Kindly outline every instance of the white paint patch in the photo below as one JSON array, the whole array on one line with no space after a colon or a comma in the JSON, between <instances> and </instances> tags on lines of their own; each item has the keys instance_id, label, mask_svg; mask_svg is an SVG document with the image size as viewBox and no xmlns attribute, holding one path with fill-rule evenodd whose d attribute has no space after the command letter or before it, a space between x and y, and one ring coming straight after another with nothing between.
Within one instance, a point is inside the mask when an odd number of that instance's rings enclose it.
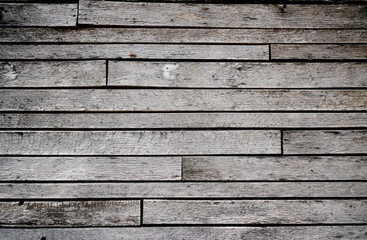
<instances>
[{"instance_id":1,"label":"white paint patch","mask_svg":"<svg viewBox=\"0 0 367 240\"><path fill-rule=\"evenodd\" d=\"M14 69L14 68L13 64L9 63L8 63L6 64L5 64L4 68L5 70L4 77L10 80L15 80L17 77L17 75Z\"/></svg>"},{"instance_id":2,"label":"white paint patch","mask_svg":"<svg viewBox=\"0 0 367 240\"><path fill-rule=\"evenodd\" d=\"M166 79L172 80L176 78L175 74L173 73L170 72L174 70L175 70L180 66L177 64L167 64L162 68L163 72L163 77Z\"/></svg>"}]
</instances>

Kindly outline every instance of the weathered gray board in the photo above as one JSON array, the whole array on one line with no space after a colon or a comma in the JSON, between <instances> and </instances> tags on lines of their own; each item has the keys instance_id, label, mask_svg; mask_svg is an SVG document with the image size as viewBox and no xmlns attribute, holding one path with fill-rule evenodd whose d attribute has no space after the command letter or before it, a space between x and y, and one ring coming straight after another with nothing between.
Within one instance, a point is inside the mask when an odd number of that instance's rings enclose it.
<instances>
[{"instance_id":1,"label":"weathered gray board","mask_svg":"<svg viewBox=\"0 0 367 240\"><path fill-rule=\"evenodd\" d=\"M194 201L182 200L144 200L143 219L143 224L326 224L365 223L367 220L367 200L326 200L322 201L304 200L248 200L226 201L220 201L198 200Z\"/></svg>"},{"instance_id":2,"label":"weathered gray board","mask_svg":"<svg viewBox=\"0 0 367 240\"><path fill-rule=\"evenodd\" d=\"M65 131L24 131L20 132L6 131L0 131L0 154L7 155L117 155L194 155L198 154L202 155L209 154L280 154L281 150L281 146L280 131L272 130L244 130L240 131Z\"/></svg>"},{"instance_id":3,"label":"weathered gray board","mask_svg":"<svg viewBox=\"0 0 367 240\"><path fill-rule=\"evenodd\" d=\"M153 89L96 89L80 90L76 89L60 90L33 90L28 89L20 90L0 90L0 110L3 111L250 111L254 110L263 111L305 111L309 110L344 111L361 110L363 111L367 109L367 91L357 90L207 90L203 89L193 90L177 90L171 89L167 90Z\"/></svg>"},{"instance_id":4,"label":"weathered gray board","mask_svg":"<svg viewBox=\"0 0 367 240\"><path fill-rule=\"evenodd\" d=\"M22 203L16 202L0 202L0 226L5 227L24 226L28 227L61 226L127 226L140 225L140 201L87 201L65 202L27 202Z\"/></svg>"}]
</instances>

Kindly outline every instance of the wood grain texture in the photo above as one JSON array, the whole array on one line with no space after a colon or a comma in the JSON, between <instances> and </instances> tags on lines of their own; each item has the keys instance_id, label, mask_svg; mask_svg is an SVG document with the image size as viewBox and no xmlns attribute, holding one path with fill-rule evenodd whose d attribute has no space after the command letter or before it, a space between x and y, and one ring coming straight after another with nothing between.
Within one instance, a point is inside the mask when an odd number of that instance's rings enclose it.
<instances>
[{"instance_id":1,"label":"wood grain texture","mask_svg":"<svg viewBox=\"0 0 367 240\"><path fill-rule=\"evenodd\" d=\"M367 153L367 130L356 130L352 131L340 130L334 130L332 131L284 131L283 140L284 154L350 154Z\"/></svg>"},{"instance_id":2,"label":"wood grain texture","mask_svg":"<svg viewBox=\"0 0 367 240\"><path fill-rule=\"evenodd\" d=\"M309 45L305 44L301 45L293 44L285 44L279 45L274 43L271 47L271 59L289 59L324 60L362 60L367 59L367 45L358 44L354 45L347 45L349 44L341 45L332 44L326 45Z\"/></svg>"},{"instance_id":3,"label":"wood grain texture","mask_svg":"<svg viewBox=\"0 0 367 240\"><path fill-rule=\"evenodd\" d=\"M0 131L0 154L11 155L121 155L176 155L199 154L203 155L208 154L275 154L280 153L280 132L273 130L263 131L251 130L243 131L87 131L70 131L66 132L58 131L28 131L20 132Z\"/></svg>"},{"instance_id":4,"label":"wood grain texture","mask_svg":"<svg viewBox=\"0 0 367 240\"><path fill-rule=\"evenodd\" d=\"M320 111L324 110L329 111L346 111L361 110L363 111L367 109L367 91L357 90L202 90L180 90L140 89L96 89L80 90L76 89L60 90L33 90L28 89L18 90L0 90L0 110L3 111L150 111L250 111L254 110L263 111L302 111L313 110Z\"/></svg>"},{"instance_id":5,"label":"wood grain texture","mask_svg":"<svg viewBox=\"0 0 367 240\"><path fill-rule=\"evenodd\" d=\"M183 180L195 181L200 180L223 180L227 181L238 180L256 180L260 181L265 180L279 180L367 180L367 157L363 156L317 157L303 156L301 157L183 157Z\"/></svg>"},{"instance_id":6,"label":"wood grain texture","mask_svg":"<svg viewBox=\"0 0 367 240\"><path fill-rule=\"evenodd\" d=\"M45 4L29 3L25 4L19 3L0 3L0 26L52 26L50 27L59 26L76 26L77 18L77 4Z\"/></svg>"},{"instance_id":7,"label":"wood grain texture","mask_svg":"<svg viewBox=\"0 0 367 240\"><path fill-rule=\"evenodd\" d=\"M201 200L197 201L179 200L144 200L143 221L144 224L314 224L365 223L367 219L367 201L363 200L338 200L316 201L309 200L305 201L291 200L249 200L227 201L213 201Z\"/></svg>"},{"instance_id":8,"label":"wood grain texture","mask_svg":"<svg viewBox=\"0 0 367 240\"><path fill-rule=\"evenodd\" d=\"M0 164L2 167L0 173L0 180L3 181L91 181L106 181L110 180L121 181L132 180L136 181L143 180L181 180L181 158L179 157L96 157L0 157Z\"/></svg>"},{"instance_id":9,"label":"wood grain texture","mask_svg":"<svg viewBox=\"0 0 367 240\"><path fill-rule=\"evenodd\" d=\"M104 199L127 198L157 199L180 198L191 199L204 198L208 199L231 198L248 198L252 199L257 198L367 198L367 187L365 182L133 182L128 183L0 183L0 199L73 199L80 199L93 198Z\"/></svg>"},{"instance_id":10,"label":"wood grain texture","mask_svg":"<svg viewBox=\"0 0 367 240\"><path fill-rule=\"evenodd\" d=\"M140 201L78 201L72 202L68 201L66 202L26 202L22 203L16 202L0 202L0 226L4 227L25 226L29 227L62 226L132 226L140 224Z\"/></svg>"},{"instance_id":11,"label":"wood grain texture","mask_svg":"<svg viewBox=\"0 0 367 240\"><path fill-rule=\"evenodd\" d=\"M362 5L353 5L349 6L339 5L290 5L285 9L280 5L220 5L186 4L178 3L174 4L164 3L138 3L118 2L96 1L88 1L82 0L79 6L79 24L98 25L129 26L164 26L187 27L218 27L225 28L229 27L244 28L366 28L366 6ZM127 12L132 12L135 14L127 14Z\"/></svg>"},{"instance_id":12,"label":"wood grain texture","mask_svg":"<svg viewBox=\"0 0 367 240\"><path fill-rule=\"evenodd\" d=\"M0 62L0 87L72 87L95 86L106 86L106 66L105 61L100 61L66 62Z\"/></svg>"},{"instance_id":13,"label":"wood grain texture","mask_svg":"<svg viewBox=\"0 0 367 240\"><path fill-rule=\"evenodd\" d=\"M193 62L153 62L109 61L109 73L108 86L117 86L150 87L191 88L340 88L367 87L367 63L241 63Z\"/></svg>"},{"instance_id":14,"label":"wood grain texture","mask_svg":"<svg viewBox=\"0 0 367 240\"><path fill-rule=\"evenodd\" d=\"M89 44L49 45L21 44L17 45L9 44L4 44L0 46L0 59L12 60L25 59L107 59L195 59L230 60L269 60L269 45L178 45L140 44Z\"/></svg>"}]
</instances>

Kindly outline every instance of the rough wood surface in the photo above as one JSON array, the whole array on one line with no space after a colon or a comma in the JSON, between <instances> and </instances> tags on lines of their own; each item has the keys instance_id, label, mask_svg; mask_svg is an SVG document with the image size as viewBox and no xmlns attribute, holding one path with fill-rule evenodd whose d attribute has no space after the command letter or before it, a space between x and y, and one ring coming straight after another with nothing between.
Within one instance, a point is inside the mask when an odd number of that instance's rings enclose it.
<instances>
[{"instance_id":1,"label":"rough wood surface","mask_svg":"<svg viewBox=\"0 0 367 240\"><path fill-rule=\"evenodd\" d=\"M140 224L140 201L77 201L75 202L0 202L0 226L24 226L28 227L57 226L131 226Z\"/></svg>"},{"instance_id":2,"label":"rough wood surface","mask_svg":"<svg viewBox=\"0 0 367 240\"><path fill-rule=\"evenodd\" d=\"M367 130L356 130L352 131L340 130L334 130L332 131L285 131L283 135L283 146L285 154L350 154L367 153Z\"/></svg>"},{"instance_id":3,"label":"rough wood surface","mask_svg":"<svg viewBox=\"0 0 367 240\"><path fill-rule=\"evenodd\" d=\"M0 128L5 129L112 129L171 129L175 128L179 129L236 128L337 128L367 128L367 113L272 113L247 113L60 113L56 114L50 113L4 113L0 114Z\"/></svg>"},{"instance_id":4,"label":"rough wood surface","mask_svg":"<svg viewBox=\"0 0 367 240\"><path fill-rule=\"evenodd\" d=\"M172 200L168 201L164 200L144 200L143 221L144 224L318 224L365 223L367 220L367 201L363 200L337 200L315 201L309 200L305 201L291 200L249 200L227 201L194 201Z\"/></svg>"},{"instance_id":5,"label":"rough wood surface","mask_svg":"<svg viewBox=\"0 0 367 240\"><path fill-rule=\"evenodd\" d=\"M338 88L367 87L367 63L239 63L230 63L204 62L200 63L194 62L143 62L109 61L109 73L108 86L158 87L201 88Z\"/></svg>"},{"instance_id":6,"label":"rough wood surface","mask_svg":"<svg viewBox=\"0 0 367 240\"><path fill-rule=\"evenodd\" d=\"M259 130L244 130L242 131L86 131L70 131L66 132L58 131L26 131L22 132L0 131L0 154L11 155L109 155L178 155L199 154L203 155L208 154L276 154L280 153L280 132L273 130L263 131Z\"/></svg>"},{"instance_id":7,"label":"rough wood surface","mask_svg":"<svg viewBox=\"0 0 367 240\"><path fill-rule=\"evenodd\" d=\"M192 4L177 3L173 4L167 3L139 3L96 1L88 1L82 0L79 5L79 24L96 25L131 26L164 26L187 27L213 27L260 28L366 28L366 5L290 5L285 9L280 5L214 5Z\"/></svg>"},{"instance_id":8,"label":"rough wood surface","mask_svg":"<svg viewBox=\"0 0 367 240\"><path fill-rule=\"evenodd\" d=\"M367 45L355 44L357 45L334 45L328 44L330 45L309 45L305 44L301 45L293 44L272 44L271 47L271 59L295 59L318 60L362 60L367 59Z\"/></svg>"},{"instance_id":9,"label":"rough wood surface","mask_svg":"<svg viewBox=\"0 0 367 240\"><path fill-rule=\"evenodd\" d=\"M47 4L29 3L25 4L19 3L0 3L0 26L65 26L76 26L77 18L77 4Z\"/></svg>"},{"instance_id":10,"label":"rough wood surface","mask_svg":"<svg viewBox=\"0 0 367 240\"><path fill-rule=\"evenodd\" d=\"M322 110L331 111L344 111L361 110L363 111L367 109L367 91L357 90L202 90L184 90L136 89L96 89L80 90L76 89L60 90L18 90L0 90L0 110L3 111L151 111L249 111L253 110L264 111L281 111L285 110L292 111Z\"/></svg>"},{"instance_id":11,"label":"rough wood surface","mask_svg":"<svg viewBox=\"0 0 367 240\"><path fill-rule=\"evenodd\" d=\"M210 199L227 198L333 198L367 198L367 184L364 182L140 182L134 183L0 183L0 199L73 199L97 198L102 199L127 198L157 199L180 198L190 199L205 198Z\"/></svg>"},{"instance_id":12,"label":"rough wood surface","mask_svg":"<svg viewBox=\"0 0 367 240\"><path fill-rule=\"evenodd\" d=\"M46 45L24 44L15 45L11 44L4 44L0 46L0 59L53 59L142 59L202 59L225 60L269 60L269 45L183 45L136 44L83 44L61 45Z\"/></svg>"},{"instance_id":13,"label":"rough wood surface","mask_svg":"<svg viewBox=\"0 0 367 240\"><path fill-rule=\"evenodd\" d=\"M136 180L181 180L181 157L0 157L0 164L2 167L0 173L0 181L67 181L71 180L76 181L100 181L113 180L117 181Z\"/></svg>"},{"instance_id":14,"label":"rough wood surface","mask_svg":"<svg viewBox=\"0 0 367 240\"><path fill-rule=\"evenodd\" d=\"M66 62L0 62L0 87L71 87L94 86L106 86L106 68L105 61L96 61Z\"/></svg>"},{"instance_id":15,"label":"rough wood surface","mask_svg":"<svg viewBox=\"0 0 367 240\"><path fill-rule=\"evenodd\" d=\"M363 156L317 157L304 156L300 157L183 157L183 180L188 180L192 181L201 180L224 180L228 181L235 180L256 180L260 181L265 180L322 180L367 180L367 157Z\"/></svg>"}]
</instances>

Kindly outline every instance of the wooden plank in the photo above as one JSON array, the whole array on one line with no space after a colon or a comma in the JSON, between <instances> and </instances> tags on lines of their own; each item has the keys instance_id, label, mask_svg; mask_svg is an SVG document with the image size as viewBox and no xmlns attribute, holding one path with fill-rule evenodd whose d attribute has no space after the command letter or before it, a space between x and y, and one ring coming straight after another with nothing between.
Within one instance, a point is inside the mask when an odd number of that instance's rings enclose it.
<instances>
[{"instance_id":1,"label":"wooden plank","mask_svg":"<svg viewBox=\"0 0 367 240\"><path fill-rule=\"evenodd\" d=\"M63 62L0 62L0 87L71 87L94 86L106 86L106 66L105 61L97 61L67 62L61 61Z\"/></svg>"},{"instance_id":2,"label":"wooden plank","mask_svg":"<svg viewBox=\"0 0 367 240\"><path fill-rule=\"evenodd\" d=\"M0 59L6 60L29 59L107 59L201 59L224 60L269 60L269 45L182 45L176 44L168 45L146 44L83 44L51 45L20 44L15 45L11 44L4 44L0 46Z\"/></svg>"},{"instance_id":3,"label":"wooden plank","mask_svg":"<svg viewBox=\"0 0 367 240\"><path fill-rule=\"evenodd\" d=\"M133 198L156 199L180 198L191 199L204 198L208 199L249 198L253 199L264 198L367 198L367 184L364 182L131 182L129 183L0 183L0 199L73 199L84 199L88 198L109 199Z\"/></svg>"},{"instance_id":4,"label":"wooden plank","mask_svg":"<svg viewBox=\"0 0 367 240\"><path fill-rule=\"evenodd\" d=\"M0 6L1 17L0 20L0 26L47 26L51 27L56 26L76 26L77 20L77 4L48 4L26 3L27 4L19 3L1 3Z\"/></svg>"},{"instance_id":5,"label":"wooden plank","mask_svg":"<svg viewBox=\"0 0 367 240\"><path fill-rule=\"evenodd\" d=\"M59 226L129 226L135 226L140 224L140 201L78 201L72 202L68 201L64 202L26 202L22 203L16 202L0 202L0 226L5 227L24 226L28 227Z\"/></svg>"},{"instance_id":6,"label":"wooden plank","mask_svg":"<svg viewBox=\"0 0 367 240\"><path fill-rule=\"evenodd\" d=\"M59 131L26 131L22 132L4 131L0 131L0 154L9 155L120 155L164 155L217 154L276 154L280 153L280 132L273 130L264 131L258 130L246 130L242 131L87 131L69 131L65 132Z\"/></svg>"},{"instance_id":7,"label":"wooden plank","mask_svg":"<svg viewBox=\"0 0 367 240\"><path fill-rule=\"evenodd\" d=\"M2 168L0 176L0 181L93 181L106 181L110 180L121 181L132 180L136 181L143 180L181 180L181 157L0 157L0 164Z\"/></svg>"},{"instance_id":8,"label":"wooden plank","mask_svg":"<svg viewBox=\"0 0 367 240\"><path fill-rule=\"evenodd\" d=\"M330 45L332 44L325 45L289 44L283 44L281 45L275 44L271 46L271 59L295 59L318 60L362 60L367 59L367 45L358 44L354 45Z\"/></svg>"},{"instance_id":9,"label":"wooden plank","mask_svg":"<svg viewBox=\"0 0 367 240\"><path fill-rule=\"evenodd\" d=\"M177 3L173 4L165 3L142 3L120 2L94 1L85 1L80 1L79 10L79 16L78 20L79 24L98 25L129 26L164 26L187 27L217 27L226 28L230 27L241 28L366 28L366 6L362 5L290 5L285 9L280 5L230 5L220 4L210 5Z\"/></svg>"},{"instance_id":10,"label":"wooden plank","mask_svg":"<svg viewBox=\"0 0 367 240\"><path fill-rule=\"evenodd\" d=\"M171 89L167 90L153 89L87 89L83 90L75 89L62 90L42 89L28 89L16 90L6 89L0 91L0 110L3 111L150 111L250 111L254 110L259 111L304 111L313 110L320 111L324 110L329 111L347 111L360 110L365 111L367 108L367 91L359 90L207 90L203 89L193 90L178 90Z\"/></svg>"},{"instance_id":11,"label":"wooden plank","mask_svg":"<svg viewBox=\"0 0 367 240\"><path fill-rule=\"evenodd\" d=\"M283 145L285 154L348 154L367 153L367 130L355 130L351 131L343 130L334 130L332 131L285 131L283 137Z\"/></svg>"},{"instance_id":12,"label":"wooden plank","mask_svg":"<svg viewBox=\"0 0 367 240\"><path fill-rule=\"evenodd\" d=\"M205 29L155 28L55 28L0 28L0 42L15 43L38 42L49 43L53 42L58 43L152 43L209 43L226 44L230 43L237 44L285 43L367 43L367 30L363 29Z\"/></svg>"},{"instance_id":13,"label":"wooden plank","mask_svg":"<svg viewBox=\"0 0 367 240\"><path fill-rule=\"evenodd\" d=\"M279 180L283 181L288 180L367 180L367 157L363 156L317 157L312 157L308 156L302 157L192 157L188 156L183 158L183 180L195 181L198 180L224 180L228 181L237 180L257 180L261 181L266 180Z\"/></svg>"},{"instance_id":14,"label":"wooden plank","mask_svg":"<svg viewBox=\"0 0 367 240\"><path fill-rule=\"evenodd\" d=\"M243 63L239 62L235 63L201 62L150 62L118 61L109 61L109 73L108 86L117 86L149 87L192 88L340 88L367 87L367 63Z\"/></svg>"},{"instance_id":15,"label":"wooden plank","mask_svg":"<svg viewBox=\"0 0 367 240\"><path fill-rule=\"evenodd\" d=\"M248 200L226 201L214 201L202 200L198 201L180 200L144 200L143 221L144 224L330 224L365 223L367 219L367 200L335 200L317 201L309 200L305 201L293 200Z\"/></svg>"}]
</instances>

